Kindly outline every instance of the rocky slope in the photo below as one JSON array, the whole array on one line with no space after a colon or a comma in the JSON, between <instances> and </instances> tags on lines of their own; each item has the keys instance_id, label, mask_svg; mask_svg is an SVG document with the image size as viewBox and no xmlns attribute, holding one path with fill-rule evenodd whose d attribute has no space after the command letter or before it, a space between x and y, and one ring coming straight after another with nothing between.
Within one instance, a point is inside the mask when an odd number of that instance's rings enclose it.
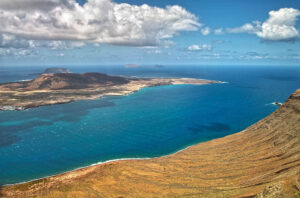
<instances>
[{"instance_id":1,"label":"rocky slope","mask_svg":"<svg viewBox=\"0 0 300 198\"><path fill-rule=\"evenodd\" d=\"M129 160L106 163L27 183L2 188L1 192L3 197L28 197L32 196L41 197L245 197L300 197L300 88L276 111L269 116L241 132L222 138L198 144L175 154L163 157L145 160Z\"/></svg>"}]
</instances>

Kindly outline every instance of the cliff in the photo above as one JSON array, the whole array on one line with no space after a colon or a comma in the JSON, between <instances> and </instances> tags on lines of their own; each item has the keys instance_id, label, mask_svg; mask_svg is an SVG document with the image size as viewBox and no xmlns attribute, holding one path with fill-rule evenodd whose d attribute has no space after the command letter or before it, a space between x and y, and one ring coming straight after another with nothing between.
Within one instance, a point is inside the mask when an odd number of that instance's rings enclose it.
<instances>
[{"instance_id":1,"label":"cliff","mask_svg":"<svg viewBox=\"0 0 300 198\"><path fill-rule=\"evenodd\" d=\"M47 178L23 184L15 185L2 188L1 192L4 197L26 197L30 196L45 197L300 197L300 88L275 112L241 132L222 138L198 144L178 153L163 157L144 160L130 160L111 162L86 168Z\"/></svg>"}]
</instances>

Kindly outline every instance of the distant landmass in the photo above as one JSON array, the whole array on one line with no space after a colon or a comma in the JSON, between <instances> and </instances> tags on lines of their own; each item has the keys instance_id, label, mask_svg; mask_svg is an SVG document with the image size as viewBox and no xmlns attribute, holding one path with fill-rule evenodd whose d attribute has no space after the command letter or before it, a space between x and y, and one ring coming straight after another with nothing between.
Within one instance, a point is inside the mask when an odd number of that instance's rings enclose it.
<instances>
[{"instance_id":1,"label":"distant landmass","mask_svg":"<svg viewBox=\"0 0 300 198\"><path fill-rule=\"evenodd\" d=\"M157 64L155 65L150 65L144 66L137 64L127 64L123 66L126 68L135 68L146 67L159 68L163 68L166 66Z\"/></svg>"},{"instance_id":2,"label":"distant landmass","mask_svg":"<svg viewBox=\"0 0 300 198\"><path fill-rule=\"evenodd\" d=\"M63 73L72 73L69 69L56 67L50 67L52 68L47 68L42 72L40 72L30 73L29 76L34 76L44 74L48 74Z\"/></svg>"},{"instance_id":3,"label":"distant landmass","mask_svg":"<svg viewBox=\"0 0 300 198\"><path fill-rule=\"evenodd\" d=\"M137 64L127 64L123 66L126 68L137 68L142 66L138 64Z\"/></svg>"},{"instance_id":4,"label":"distant landmass","mask_svg":"<svg viewBox=\"0 0 300 198\"><path fill-rule=\"evenodd\" d=\"M64 68L53 67L51 68L44 69L46 70L42 73L47 74L48 74L55 73L53 74L60 73L70 73L72 72L68 69Z\"/></svg>"},{"instance_id":5,"label":"distant landmass","mask_svg":"<svg viewBox=\"0 0 300 198\"><path fill-rule=\"evenodd\" d=\"M125 95L137 91L142 88L154 86L175 84L191 84L198 85L216 83L222 83L218 81L186 78L139 78L116 76L112 76L100 73L82 73L84 74L69 73L69 70L58 68L51 68L45 71L54 73L44 73L32 80L2 84L0 84L0 110L21 110L46 105L65 103L78 100L95 99L105 95Z\"/></svg>"},{"instance_id":6,"label":"distant landmass","mask_svg":"<svg viewBox=\"0 0 300 198\"><path fill-rule=\"evenodd\" d=\"M17 89L32 91L35 90L51 90L72 89L80 89L97 86L112 85L117 85L124 84L129 82L129 80L123 77L115 76L110 76L105 74L99 73L86 73L82 74L68 73L62 73L49 73L41 75L31 81L20 84L16 84L16 86L12 84L8 84L7 87L11 86Z\"/></svg>"}]
</instances>

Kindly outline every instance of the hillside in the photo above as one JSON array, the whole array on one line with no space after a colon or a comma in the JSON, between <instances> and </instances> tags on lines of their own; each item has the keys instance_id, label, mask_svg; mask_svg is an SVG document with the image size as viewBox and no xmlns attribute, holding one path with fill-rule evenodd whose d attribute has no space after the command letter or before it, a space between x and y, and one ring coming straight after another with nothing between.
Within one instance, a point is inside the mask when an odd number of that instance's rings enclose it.
<instances>
[{"instance_id":1,"label":"hillside","mask_svg":"<svg viewBox=\"0 0 300 198\"><path fill-rule=\"evenodd\" d=\"M0 85L0 90L12 90L17 91L15 90L24 91L41 90L45 89L47 90L70 89L81 89L95 86L99 86L116 85L125 84L129 82L129 80L123 77L115 76L110 76L105 74L99 73L85 73L81 74L71 73L53 73L49 74L43 74L34 79L30 81L11 83Z\"/></svg>"},{"instance_id":2,"label":"hillside","mask_svg":"<svg viewBox=\"0 0 300 198\"><path fill-rule=\"evenodd\" d=\"M43 72L44 74L57 73L70 73L72 72L68 69L64 68L53 67L51 68L44 69L46 70Z\"/></svg>"},{"instance_id":3,"label":"hillside","mask_svg":"<svg viewBox=\"0 0 300 198\"><path fill-rule=\"evenodd\" d=\"M218 81L200 79L184 78L138 78L115 76L99 73L85 73L81 74L71 73L56 73L52 74L43 74L30 81L14 82L10 83L0 84L0 110L22 110L45 105L49 105L66 103L78 100L89 100L96 99L105 95L126 95L134 92L146 87L165 85L191 84L198 85L217 83L223 83Z\"/></svg>"},{"instance_id":4,"label":"hillside","mask_svg":"<svg viewBox=\"0 0 300 198\"><path fill-rule=\"evenodd\" d=\"M163 157L145 160L128 160L111 162L86 168L55 176L27 183L2 188L1 192L3 197L26 197L30 196L45 197L279 197L300 197L300 88L277 110L269 116L241 132L222 138L198 144L175 154Z\"/></svg>"}]
</instances>

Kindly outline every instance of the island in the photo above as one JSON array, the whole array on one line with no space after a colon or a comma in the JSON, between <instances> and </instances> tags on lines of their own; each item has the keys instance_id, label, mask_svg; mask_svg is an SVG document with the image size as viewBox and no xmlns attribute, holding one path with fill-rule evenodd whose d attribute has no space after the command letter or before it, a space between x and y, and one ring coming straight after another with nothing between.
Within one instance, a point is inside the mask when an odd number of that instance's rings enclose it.
<instances>
[{"instance_id":1,"label":"island","mask_svg":"<svg viewBox=\"0 0 300 198\"><path fill-rule=\"evenodd\" d=\"M186 84L199 85L217 83L223 83L219 81L188 78L141 78L133 77L115 76L99 73L86 73L80 74L74 73L70 73L69 70L64 70L55 68L40 75L34 79L29 81L16 82L0 84L0 110L21 110L46 105L60 104L80 100L92 100L107 95L126 95L132 93L141 89L141 88L148 87L166 85L173 85Z\"/></svg>"},{"instance_id":2,"label":"island","mask_svg":"<svg viewBox=\"0 0 300 198\"><path fill-rule=\"evenodd\" d=\"M44 70L45 71L41 73L41 72L30 73L29 75L31 76L35 76L43 74L47 74L58 73L72 73L69 69L65 68L55 67L50 67L52 68L47 68Z\"/></svg>"},{"instance_id":3,"label":"island","mask_svg":"<svg viewBox=\"0 0 300 198\"><path fill-rule=\"evenodd\" d=\"M46 70L43 72L44 74L59 73L70 73L72 72L68 69L64 68L53 67L51 68L44 69Z\"/></svg>"},{"instance_id":4,"label":"island","mask_svg":"<svg viewBox=\"0 0 300 198\"><path fill-rule=\"evenodd\" d=\"M15 185L0 187L0 196L5 197L54 197L58 198L69 197L238 197L242 198L285 197L300 197L300 94L300 88L289 97L286 102L270 115L239 133L195 145L171 155L149 159L135 159L109 162L72 171L62 174Z\"/></svg>"}]
</instances>

